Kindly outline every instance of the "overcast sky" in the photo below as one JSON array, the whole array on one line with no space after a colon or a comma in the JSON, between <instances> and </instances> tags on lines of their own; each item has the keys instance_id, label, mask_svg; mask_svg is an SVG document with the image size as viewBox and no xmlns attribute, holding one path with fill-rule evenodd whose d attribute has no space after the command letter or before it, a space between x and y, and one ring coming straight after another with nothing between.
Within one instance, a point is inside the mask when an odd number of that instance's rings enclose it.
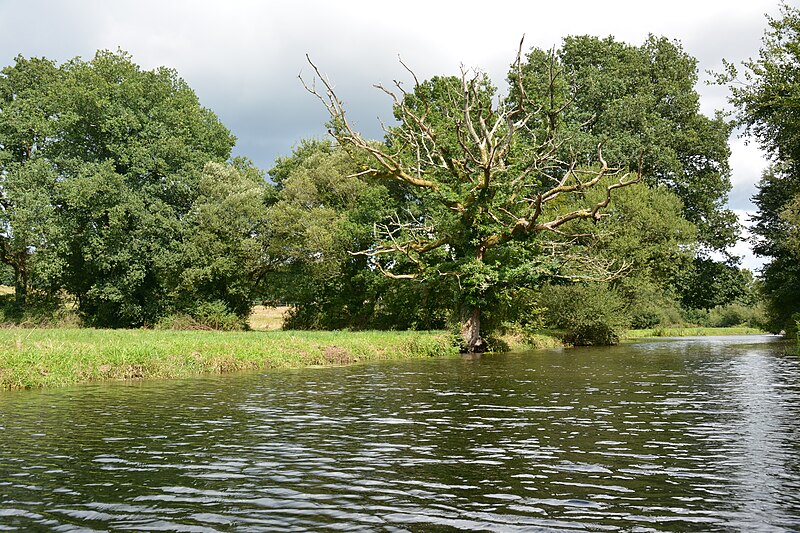
<instances>
[{"instance_id":1,"label":"overcast sky","mask_svg":"<svg viewBox=\"0 0 800 533\"><path fill-rule=\"evenodd\" d=\"M0 0L0 65L12 64L15 56L43 56L61 62L77 56L90 59L98 49L125 49L144 69L166 66L176 69L198 95L203 105L213 110L238 138L236 154L249 156L260 168L269 169L277 156L287 155L302 138L324 136L325 109L303 89L296 76L310 73L304 57L307 52L334 83L357 126L368 136L380 137L379 118L391 119L390 102L371 85L407 77L397 60L398 54L421 78L458 72L459 65L482 68L501 86L523 33L528 46L547 48L558 45L564 36L583 34L613 37L632 44L641 44L650 33L681 41L686 52L699 60L701 111L709 115L727 106L725 89L704 84L706 70L721 70L722 57L735 63L757 55L766 22L764 14L779 15L778 0L673 0L669 2L649 2L640 0L464 1L405 0L400 2L330 0L278 2L249 0ZM757 147L735 137L731 139L734 188L729 205L744 219L753 208L750 199L765 162ZM735 251L745 255L745 266L756 268L760 263L743 243Z\"/></svg>"}]
</instances>

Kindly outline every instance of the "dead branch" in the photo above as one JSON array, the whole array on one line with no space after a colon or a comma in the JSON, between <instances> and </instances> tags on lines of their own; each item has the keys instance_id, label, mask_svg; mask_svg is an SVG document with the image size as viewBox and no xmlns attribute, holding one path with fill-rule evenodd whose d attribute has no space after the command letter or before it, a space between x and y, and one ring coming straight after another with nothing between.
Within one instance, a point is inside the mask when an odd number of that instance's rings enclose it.
<instances>
[{"instance_id":1,"label":"dead branch","mask_svg":"<svg viewBox=\"0 0 800 533\"><path fill-rule=\"evenodd\" d=\"M383 129L393 139L392 150L380 143L366 140L351 126L343 104L332 84L306 55L315 75L310 84L300 77L303 87L326 105L334 126L330 132L356 161L356 153L368 156L354 176L367 176L398 181L422 189L445 191L437 200L452 211L460 214L463 225L475 224L484 215L503 229L482 239L477 245L481 257L486 250L517 238L545 232L567 238L554 252L582 267L585 272L597 272L596 279L621 275L626 268L568 252L570 234L560 228L572 221L584 219L599 220L610 203L614 191L641 181L641 167L635 175L608 164L599 144L596 151L599 168L583 168L574 161L563 161L558 157L566 141L556 134L558 117L573 101L559 103L556 92L558 80L563 74L551 49L546 102L536 102L525 92L522 59L523 38L520 42L513 68L516 74L517 95L515 99L501 98L495 103L483 90L485 79L482 72L461 67L458 85L445 85L446 103L453 104L450 131L439 131L440 124L434 121L433 103L413 70L399 57L400 64L413 79L414 91L407 91L397 79L392 89L380 84L374 86L389 97L402 126ZM457 241L456 236L447 235L408 213L374 227L375 247L351 254L371 257L376 268L389 277L397 279L417 279L426 268L422 256ZM548 220L541 220L564 195L579 195L613 177L618 180L606 186L603 199L583 208L554 215ZM418 267L419 273L395 274L380 258L397 254ZM521 161L507 162L508 154L522 132L530 135ZM455 189L440 179L443 172L463 188ZM536 138L537 124L547 124L543 140ZM492 204L497 188L503 189L502 203ZM457 200L447 199L452 190L459 195ZM316 88L317 79L325 90Z\"/></svg>"}]
</instances>

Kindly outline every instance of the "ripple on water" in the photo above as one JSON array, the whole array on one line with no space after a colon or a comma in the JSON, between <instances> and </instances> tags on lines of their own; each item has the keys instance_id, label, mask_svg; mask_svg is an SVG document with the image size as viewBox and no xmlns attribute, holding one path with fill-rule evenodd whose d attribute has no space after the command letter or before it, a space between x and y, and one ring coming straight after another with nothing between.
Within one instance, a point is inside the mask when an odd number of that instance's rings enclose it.
<instances>
[{"instance_id":1,"label":"ripple on water","mask_svg":"<svg viewBox=\"0 0 800 533\"><path fill-rule=\"evenodd\" d=\"M800 529L800 366L797 355L783 355L779 345L754 338L643 343L612 348L494 356L474 361L435 360L206 378L184 381L0 394L0 530L97 530L264 531L318 530L375 531L482 530L505 531L783 531Z\"/></svg>"}]
</instances>

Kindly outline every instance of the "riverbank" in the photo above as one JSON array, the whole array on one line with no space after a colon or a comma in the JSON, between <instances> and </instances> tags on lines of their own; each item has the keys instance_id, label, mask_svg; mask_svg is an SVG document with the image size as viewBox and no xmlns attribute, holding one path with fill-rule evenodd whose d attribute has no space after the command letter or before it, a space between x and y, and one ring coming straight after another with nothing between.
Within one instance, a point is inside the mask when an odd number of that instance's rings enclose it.
<instances>
[{"instance_id":1,"label":"riverbank","mask_svg":"<svg viewBox=\"0 0 800 533\"><path fill-rule=\"evenodd\" d=\"M277 368L294 368L337 365L383 360L456 355L457 350L446 332L367 331L363 332L263 331L236 332L149 330L105 330L85 328L56 328L30 329L10 327L0 329L0 390L9 390L61 386L91 382L183 378L197 375ZM763 334L754 328L660 328L647 330L629 330L622 336L623 340L663 336L701 336ZM500 337L505 349L516 351L561 347L565 346L556 336L543 334L525 337L510 335Z\"/></svg>"},{"instance_id":2,"label":"riverbank","mask_svg":"<svg viewBox=\"0 0 800 533\"><path fill-rule=\"evenodd\" d=\"M665 328L658 328L631 330L625 330L620 336L621 341L655 337L717 336L756 335L766 333L758 328L740 327L712 328L706 327L679 327ZM508 333L499 337L500 345L511 351L521 351L557 348L571 347L562 341L557 333L540 333L532 335L527 335Z\"/></svg>"},{"instance_id":3,"label":"riverbank","mask_svg":"<svg viewBox=\"0 0 800 533\"><path fill-rule=\"evenodd\" d=\"M701 327L675 327L671 328L659 328L632 330L628 330L620 337L624 340L651 337L674 337L697 336L720 336L751 335L764 334L765 332L757 328L743 327L727 327L723 328Z\"/></svg>"},{"instance_id":4,"label":"riverbank","mask_svg":"<svg viewBox=\"0 0 800 533\"><path fill-rule=\"evenodd\" d=\"M241 332L72 329L63 328L42 329L0 328L0 390L49 387L91 382L160 378L180 378L203 374L278 368L296 368L321 365L338 365L380 360L422 358L433 356L454 355L458 352L445 332L317 332L299 331Z\"/></svg>"}]
</instances>

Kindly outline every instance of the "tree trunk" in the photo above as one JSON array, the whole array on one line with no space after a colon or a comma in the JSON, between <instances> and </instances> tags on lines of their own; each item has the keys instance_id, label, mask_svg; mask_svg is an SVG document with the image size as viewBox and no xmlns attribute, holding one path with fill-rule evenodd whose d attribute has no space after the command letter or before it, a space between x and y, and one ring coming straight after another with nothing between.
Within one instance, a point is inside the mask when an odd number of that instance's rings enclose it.
<instances>
[{"instance_id":1,"label":"tree trunk","mask_svg":"<svg viewBox=\"0 0 800 533\"><path fill-rule=\"evenodd\" d=\"M18 309L22 309L25 307L27 296L27 274L23 258L23 264L18 264L14 265L15 298L15 304Z\"/></svg>"},{"instance_id":2,"label":"tree trunk","mask_svg":"<svg viewBox=\"0 0 800 533\"><path fill-rule=\"evenodd\" d=\"M487 346L485 340L480 336L481 310L478 306L465 309L462 319L461 331L462 341L462 350L467 353L481 353L487 350Z\"/></svg>"}]
</instances>

